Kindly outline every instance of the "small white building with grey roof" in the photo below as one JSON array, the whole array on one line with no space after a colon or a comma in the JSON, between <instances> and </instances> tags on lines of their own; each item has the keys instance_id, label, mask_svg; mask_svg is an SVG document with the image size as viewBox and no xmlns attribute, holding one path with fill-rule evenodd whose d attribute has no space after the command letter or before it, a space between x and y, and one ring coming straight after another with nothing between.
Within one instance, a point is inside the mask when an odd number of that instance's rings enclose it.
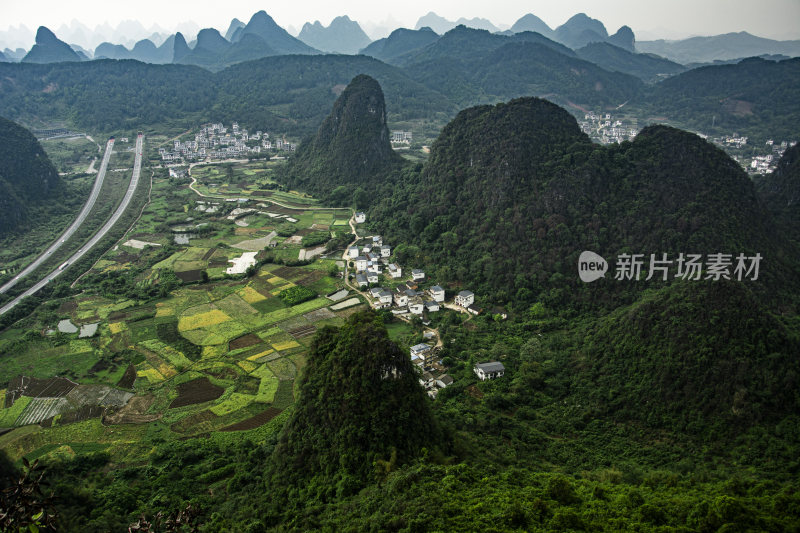
<instances>
[{"instance_id":1,"label":"small white building with grey roof","mask_svg":"<svg viewBox=\"0 0 800 533\"><path fill-rule=\"evenodd\" d=\"M440 309L439 303L434 300L429 300L424 302L425 310L428 312L438 312Z\"/></svg>"},{"instance_id":2,"label":"small white building with grey roof","mask_svg":"<svg viewBox=\"0 0 800 533\"><path fill-rule=\"evenodd\" d=\"M459 292L455 299L455 304L460 306L466 308L474 303L474 293L468 290L464 290Z\"/></svg>"},{"instance_id":3,"label":"small white building with grey roof","mask_svg":"<svg viewBox=\"0 0 800 533\"><path fill-rule=\"evenodd\" d=\"M445 301L445 291L442 287L438 285L434 285L430 290L431 295L435 301L440 303Z\"/></svg>"},{"instance_id":4,"label":"small white building with grey roof","mask_svg":"<svg viewBox=\"0 0 800 533\"><path fill-rule=\"evenodd\" d=\"M488 362L486 363L479 363L475 365L473 370L477 377L482 380L494 379L503 376L505 371L503 363L498 362Z\"/></svg>"},{"instance_id":5,"label":"small white building with grey roof","mask_svg":"<svg viewBox=\"0 0 800 533\"><path fill-rule=\"evenodd\" d=\"M418 296L414 296L413 298L409 298L408 303L408 308L410 313L417 315L422 315L424 310L424 303L422 299Z\"/></svg>"},{"instance_id":6,"label":"small white building with grey roof","mask_svg":"<svg viewBox=\"0 0 800 533\"><path fill-rule=\"evenodd\" d=\"M444 374L436 378L435 382L436 386L440 388L444 388L452 384L454 380L449 374Z\"/></svg>"},{"instance_id":7,"label":"small white building with grey roof","mask_svg":"<svg viewBox=\"0 0 800 533\"><path fill-rule=\"evenodd\" d=\"M413 356L418 356L426 359L428 353L431 351L432 347L431 345L420 343L410 348L410 354L413 358Z\"/></svg>"},{"instance_id":8,"label":"small white building with grey roof","mask_svg":"<svg viewBox=\"0 0 800 533\"><path fill-rule=\"evenodd\" d=\"M394 279L400 278L402 275L402 271L401 267L394 263L392 263L387 266L387 270L390 276Z\"/></svg>"}]
</instances>

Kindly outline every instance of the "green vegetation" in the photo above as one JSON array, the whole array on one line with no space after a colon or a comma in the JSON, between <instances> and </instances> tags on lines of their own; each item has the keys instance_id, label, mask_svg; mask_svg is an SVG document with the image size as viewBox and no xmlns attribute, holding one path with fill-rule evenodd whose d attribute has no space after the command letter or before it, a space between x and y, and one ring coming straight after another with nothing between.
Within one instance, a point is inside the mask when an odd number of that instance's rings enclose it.
<instances>
[{"instance_id":1,"label":"green vegetation","mask_svg":"<svg viewBox=\"0 0 800 533\"><path fill-rule=\"evenodd\" d=\"M783 231L797 243L800 242L800 233L798 223L800 219L800 144L787 149L778 163L776 170L770 174L758 177L755 181L757 191Z\"/></svg>"},{"instance_id":2,"label":"green vegetation","mask_svg":"<svg viewBox=\"0 0 800 533\"><path fill-rule=\"evenodd\" d=\"M278 296L280 297L287 306L293 306L307 301L316 298L317 294L312 290L306 287L298 285L287 289L280 292Z\"/></svg>"},{"instance_id":3,"label":"green vegetation","mask_svg":"<svg viewBox=\"0 0 800 533\"><path fill-rule=\"evenodd\" d=\"M780 237L770 233L750 179L727 155L695 135L662 126L647 127L632 142L604 147L592 144L567 112L542 99L519 99L508 103L467 109L445 128L433 148L428 164L409 170L369 213L379 232L398 244L393 251L400 262L423 266L439 283L458 283L497 304L541 302L556 309L614 308L621 303L633 301L645 287L657 287L667 283L657 279L625 282L613 279L614 270L594 284L583 284L575 273L580 252L591 249L610 260L623 253L644 253L646 277L649 254L667 254L673 261L688 250L770 256L776 267L764 272L752 286L768 300L778 292L788 296L794 284Z\"/></svg>"},{"instance_id":4,"label":"green vegetation","mask_svg":"<svg viewBox=\"0 0 800 533\"><path fill-rule=\"evenodd\" d=\"M217 73L211 73L199 67L186 65L156 65L127 60L102 60L79 63L57 63L44 65L0 63L0 76L15 80L0 96L0 106L10 118L30 124L40 124L50 117L67 116L78 127L107 132L132 128L182 131L208 120L238 121L251 130L273 131L299 135L312 133L328 113L335 98L337 85L343 87L354 77L362 73L370 74L387 87L393 117L400 119L434 118L444 122L456 109L444 96L410 79L399 69L365 56L274 56L235 65ZM132 103L142 111L133 117L126 111ZM50 85L58 87L58 91L45 91ZM212 117L206 114L209 109L214 109ZM105 110L101 115L95 111L99 108Z\"/></svg>"},{"instance_id":5,"label":"green vegetation","mask_svg":"<svg viewBox=\"0 0 800 533\"><path fill-rule=\"evenodd\" d=\"M488 37L488 32L460 27L449 32L433 45L424 49L417 55L410 58L406 70L413 79L442 93L461 107L483 103L501 101L526 95L545 95L563 105L575 104L604 106L622 103L641 95L644 84L637 78L617 72L609 72L592 63L564 54L559 45L540 37L532 42L525 40L524 36L495 43L483 47L478 33Z\"/></svg>"},{"instance_id":6,"label":"green vegetation","mask_svg":"<svg viewBox=\"0 0 800 533\"><path fill-rule=\"evenodd\" d=\"M410 360L390 339L381 321L372 313L358 313L349 318L342 328L324 327L317 335L310 351L300 391L300 399L282 432L272 456L273 464L266 473L279 498L282 490L291 487L302 492L301 498L325 499L334 487L338 496L347 496L355 493L366 484L411 460L426 447L431 454L445 450L444 436L431 415ZM296 500L295 492L285 493Z\"/></svg>"},{"instance_id":7,"label":"green vegetation","mask_svg":"<svg viewBox=\"0 0 800 533\"><path fill-rule=\"evenodd\" d=\"M41 146L30 132L12 121L0 117L0 237L7 236L28 219L34 207L58 202L63 193L64 186L56 170Z\"/></svg>"},{"instance_id":8,"label":"green vegetation","mask_svg":"<svg viewBox=\"0 0 800 533\"><path fill-rule=\"evenodd\" d=\"M327 243L331 238L329 232L325 231L319 231L308 234L302 237L301 244L305 247L311 247L316 246Z\"/></svg>"},{"instance_id":9,"label":"green vegetation","mask_svg":"<svg viewBox=\"0 0 800 533\"><path fill-rule=\"evenodd\" d=\"M677 74L685 71L686 67L677 63L657 56L632 52L605 42L593 42L575 51L581 59L589 61L607 70L620 72L636 76L646 82L656 82L667 76Z\"/></svg>"},{"instance_id":10,"label":"green vegetation","mask_svg":"<svg viewBox=\"0 0 800 533\"><path fill-rule=\"evenodd\" d=\"M656 85L636 106L651 116L663 116L688 128L695 129L711 134L728 134L733 131L744 132L752 139L763 142L767 139L789 138L794 139L798 137L797 107L789 95L796 95L800 84L800 59L794 58L778 62L755 58L749 58L737 64L699 67L668 79Z\"/></svg>"},{"instance_id":11,"label":"green vegetation","mask_svg":"<svg viewBox=\"0 0 800 533\"><path fill-rule=\"evenodd\" d=\"M349 200L358 207L367 205L368 199L363 189L374 190L375 183L384 181L387 174L401 165L401 158L392 150L386 120L386 111L383 93L377 81L366 75L359 75L353 79L334 104L331 114L323 122L314 138L302 145L298 154L288 163L283 179L290 188L301 188L317 195L329 195L334 202L343 203L344 198L340 198L341 189L361 187Z\"/></svg>"}]
</instances>

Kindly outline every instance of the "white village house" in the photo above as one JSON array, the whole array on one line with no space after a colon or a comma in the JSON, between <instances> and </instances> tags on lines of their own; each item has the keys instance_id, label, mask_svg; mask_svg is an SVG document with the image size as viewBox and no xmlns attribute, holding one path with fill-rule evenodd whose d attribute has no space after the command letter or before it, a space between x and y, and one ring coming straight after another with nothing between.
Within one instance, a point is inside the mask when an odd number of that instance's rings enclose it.
<instances>
[{"instance_id":1,"label":"white village house","mask_svg":"<svg viewBox=\"0 0 800 533\"><path fill-rule=\"evenodd\" d=\"M440 303L445 301L445 291L442 287L438 285L434 285L430 290L431 295L435 301Z\"/></svg>"},{"instance_id":2,"label":"white village house","mask_svg":"<svg viewBox=\"0 0 800 533\"><path fill-rule=\"evenodd\" d=\"M412 277L414 281L424 280L425 276L425 272L423 270L419 269L413 269L412 272Z\"/></svg>"},{"instance_id":3,"label":"white village house","mask_svg":"<svg viewBox=\"0 0 800 533\"><path fill-rule=\"evenodd\" d=\"M503 376L505 371L503 364L499 362L489 362L487 363L480 363L475 365L473 370L477 377L482 380L493 379Z\"/></svg>"},{"instance_id":4,"label":"white village house","mask_svg":"<svg viewBox=\"0 0 800 533\"><path fill-rule=\"evenodd\" d=\"M400 278L402 275L402 269L397 264L393 263L390 264L386 266L390 276L395 279Z\"/></svg>"},{"instance_id":5,"label":"white village house","mask_svg":"<svg viewBox=\"0 0 800 533\"><path fill-rule=\"evenodd\" d=\"M408 304L408 296L403 292L394 292L394 302L397 307L406 307Z\"/></svg>"},{"instance_id":6,"label":"white village house","mask_svg":"<svg viewBox=\"0 0 800 533\"><path fill-rule=\"evenodd\" d=\"M464 290L459 292L455 299L455 304L460 306L466 308L474 303L474 293L468 290Z\"/></svg>"},{"instance_id":7,"label":"white village house","mask_svg":"<svg viewBox=\"0 0 800 533\"><path fill-rule=\"evenodd\" d=\"M440 388L444 388L450 385L454 382L453 378L447 374L442 374L444 375L439 376L435 381L436 386Z\"/></svg>"},{"instance_id":8,"label":"white village house","mask_svg":"<svg viewBox=\"0 0 800 533\"><path fill-rule=\"evenodd\" d=\"M410 354L412 357L415 356L422 357L423 359L427 357L432 348L433 347L427 344L422 343L411 347L410 350Z\"/></svg>"},{"instance_id":9,"label":"white village house","mask_svg":"<svg viewBox=\"0 0 800 533\"><path fill-rule=\"evenodd\" d=\"M364 223L366 219L366 214L363 212L356 212L355 215L355 223Z\"/></svg>"},{"instance_id":10,"label":"white village house","mask_svg":"<svg viewBox=\"0 0 800 533\"><path fill-rule=\"evenodd\" d=\"M408 308L410 313L418 315L422 315L424 308L424 302L420 297L416 296L408 300Z\"/></svg>"},{"instance_id":11,"label":"white village house","mask_svg":"<svg viewBox=\"0 0 800 533\"><path fill-rule=\"evenodd\" d=\"M382 288L378 296L380 301L382 305L386 307L390 307L392 303L393 297L392 292L386 289Z\"/></svg>"}]
</instances>

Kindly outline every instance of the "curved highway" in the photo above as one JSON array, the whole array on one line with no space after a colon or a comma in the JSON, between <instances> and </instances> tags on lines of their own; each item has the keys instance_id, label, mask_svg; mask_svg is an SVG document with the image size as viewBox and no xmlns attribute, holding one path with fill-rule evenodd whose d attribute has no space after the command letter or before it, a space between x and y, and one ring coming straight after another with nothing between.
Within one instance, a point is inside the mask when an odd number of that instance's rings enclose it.
<instances>
[{"instance_id":1,"label":"curved highway","mask_svg":"<svg viewBox=\"0 0 800 533\"><path fill-rule=\"evenodd\" d=\"M126 210L132 198L139 181L141 169L144 136L140 134L137 138L135 152L135 160L131 182L119 206L111 217L97 233L63 264L21 295L4 306L0 310L0 315L15 307L23 298L34 294L40 290L52 280L59 276L68 266L81 258L106 235ZM108 157L104 157L101 172L105 172ZM107 148L107 155L111 150Z\"/></svg>"},{"instance_id":2,"label":"curved highway","mask_svg":"<svg viewBox=\"0 0 800 533\"><path fill-rule=\"evenodd\" d=\"M79 215L66 231L56 239L56 241L42 254L15 277L0 288L0 294L4 293L17 284L19 280L26 276L35 270L68 240L77 230L81 226L96 202L103 184L104 179L114 144L114 140L112 137L107 143L105 152L100 169L89 197Z\"/></svg>"}]
</instances>

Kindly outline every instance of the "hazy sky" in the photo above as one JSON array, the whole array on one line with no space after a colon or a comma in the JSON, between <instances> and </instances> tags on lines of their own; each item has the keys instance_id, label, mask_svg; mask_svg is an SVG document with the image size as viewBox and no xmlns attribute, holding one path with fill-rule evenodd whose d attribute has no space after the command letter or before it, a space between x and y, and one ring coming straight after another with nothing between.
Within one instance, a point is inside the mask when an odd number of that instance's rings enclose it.
<instances>
[{"instance_id":1,"label":"hazy sky","mask_svg":"<svg viewBox=\"0 0 800 533\"><path fill-rule=\"evenodd\" d=\"M569 0L558 2L539 0L481 0L405 0L390 2L371 0L350 0L346 3L327 0L302 0L275 2L247 0L230 0L223 2L207 2L200 0L138 0L134 2L99 0L2 0L0 7L0 30L23 24L33 29L41 25L54 29L75 19L90 27L107 22L115 26L122 20L136 19L148 27L155 24L169 30L190 19L202 27L215 27L224 32L232 18L236 17L246 22L254 12L264 9L281 25L300 28L304 22L318 20L327 25L334 16L346 14L363 24L379 24L387 20L412 28L419 17L431 11L450 19L480 17L486 18L496 25L510 25L527 12L537 15L553 28L563 23L575 13L582 12L603 22L611 34L625 23L649 38L660 33L665 36L708 35L744 30L760 36L783 39L800 39L800 0L669 0L658 2L643 0Z\"/></svg>"}]
</instances>

